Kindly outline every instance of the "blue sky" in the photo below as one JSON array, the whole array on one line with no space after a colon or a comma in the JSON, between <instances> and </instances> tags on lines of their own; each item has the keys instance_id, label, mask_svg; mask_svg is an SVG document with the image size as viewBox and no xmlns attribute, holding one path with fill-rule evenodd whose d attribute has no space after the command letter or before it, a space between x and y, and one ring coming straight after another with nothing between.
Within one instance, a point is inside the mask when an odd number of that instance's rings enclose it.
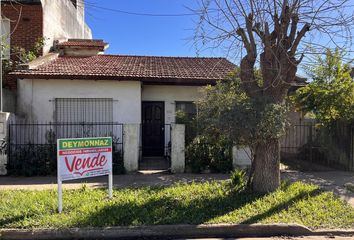
<instances>
[{"instance_id":1,"label":"blue sky","mask_svg":"<svg viewBox=\"0 0 354 240\"><path fill-rule=\"evenodd\" d=\"M193 46L192 42L193 32L196 26L197 16L163 17L142 16L120 13L113 10L119 10L138 13L167 14L192 14L188 7L194 9L198 8L196 0L85 0L86 4L86 21L91 28L95 39L103 39L111 45L105 53L112 54L147 55L164 56L197 56L196 50ZM225 52L220 50L204 50L199 56L224 56ZM326 45L325 37L321 39L322 44ZM353 52L350 52L348 58L353 59ZM228 59L236 63L237 59ZM352 46L352 51L354 50L354 46Z\"/></svg>"},{"instance_id":2,"label":"blue sky","mask_svg":"<svg viewBox=\"0 0 354 240\"><path fill-rule=\"evenodd\" d=\"M102 9L94 6L96 5L103 8L116 9L132 12L145 13L168 14L193 13L185 7L196 8L196 2L192 0L110 0L86 0L86 20L93 32L93 37L97 39L103 39L111 45L106 53L115 54L152 55L175 56L196 56L196 52L190 40L193 35L193 30L195 26L194 20L196 20L195 16L171 17L154 17L130 15ZM216 56L210 52L204 52L203 56Z\"/></svg>"}]
</instances>

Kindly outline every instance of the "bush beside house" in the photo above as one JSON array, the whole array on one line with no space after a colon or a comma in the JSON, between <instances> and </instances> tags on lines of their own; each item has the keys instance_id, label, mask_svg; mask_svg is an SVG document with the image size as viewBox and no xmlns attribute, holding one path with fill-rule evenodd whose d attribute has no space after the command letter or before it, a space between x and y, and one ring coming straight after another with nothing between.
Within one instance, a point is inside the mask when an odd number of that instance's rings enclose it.
<instances>
[{"instance_id":1,"label":"bush beside house","mask_svg":"<svg viewBox=\"0 0 354 240\"><path fill-rule=\"evenodd\" d=\"M218 132L216 128L215 131L206 131L199 124L197 116L190 116L179 110L176 114L176 123L181 124L185 124L186 128L185 142L186 144L186 171L190 171L194 173L210 172L219 173L227 173L231 171L233 167L232 164L232 143Z\"/></svg>"}]
</instances>

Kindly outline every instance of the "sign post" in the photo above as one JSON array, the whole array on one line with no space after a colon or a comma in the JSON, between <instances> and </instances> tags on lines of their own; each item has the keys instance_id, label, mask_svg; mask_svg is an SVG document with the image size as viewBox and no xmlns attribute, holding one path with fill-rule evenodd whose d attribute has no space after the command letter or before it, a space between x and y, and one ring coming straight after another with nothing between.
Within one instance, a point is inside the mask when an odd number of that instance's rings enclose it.
<instances>
[{"instance_id":1,"label":"sign post","mask_svg":"<svg viewBox=\"0 0 354 240\"><path fill-rule=\"evenodd\" d=\"M68 180L108 175L108 194L109 198L112 198L113 192L112 152L112 137L100 137L96 138L84 138L62 139L57 139L57 150L58 194L58 212L61 213L63 208L62 199L62 182Z\"/></svg>"}]
</instances>

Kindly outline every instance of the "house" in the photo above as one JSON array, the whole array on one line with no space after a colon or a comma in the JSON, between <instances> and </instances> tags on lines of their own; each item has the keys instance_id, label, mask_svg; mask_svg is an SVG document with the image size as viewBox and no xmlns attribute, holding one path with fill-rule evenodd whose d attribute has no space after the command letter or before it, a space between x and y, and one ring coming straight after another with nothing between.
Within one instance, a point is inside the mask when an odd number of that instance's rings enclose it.
<instances>
[{"instance_id":1,"label":"house","mask_svg":"<svg viewBox=\"0 0 354 240\"><path fill-rule=\"evenodd\" d=\"M192 103L200 97L199 87L214 83L218 80L222 79L236 66L224 58L171 57L112 55L101 54L107 45L101 40L77 40L73 39L56 45L61 53L53 53L38 59L25 66L14 74L18 79L18 94L17 115L29 121L46 121L73 122L77 121L135 123L139 124L145 121L152 115L154 121L169 124L175 121L175 110ZM98 113L86 115L68 115L76 107L71 102L80 99L95 98L91 108L96 104L103 104L103 98L105 102L110 101L110 107ZM66 111L60 111L55 108L62 108L61 104L67 104Z\"/></svg>"},{"instance_id":2,"label":"house","mask_svg":"<svg viewBox=\"0 0 354 240\"><path fill-rule=\"evenodd\" d=\"M175 121L176 110L196 111L192 104L200 97L200 87L209 84L215 84L217 80L222 79L235 68L234 64L223 58L173 57L143 56L113 55L103 54L108 45L102 40L69 39L54 46L57 52L53 52L39 58L28 64L21 66L21 69L10 74L17 79L17 97L16 118L31 122L78 123L115 123L124 124L124 141L128 141L125 147L133 146L134 142L140 145L142 157L158 157L166 156L166 148L171 147L171 126ZM131 171L137 170L137 157L141 157L134 155L128 162L135 162L132 166L125 167ZM127 158L130 150L124 148L124 157ZM136 154L137 148L130 151L132 155ZM129 141L130 136L134 136L133 140ZM32 132L31 136L39 133ZM131 126L133 131L128 132Z\"/></svg>"},{"instance_id":3,"label":"house","mask_svg":"<svg viewBox=\"0 0 354 240\"><path fill-rule=\"evenodd\" d=\"M99 122L142 123L152 115L152 121L158 121L162 123L169 124L174 122L176 109L182 108L198 99L200 95L199 88L208 84L215 84L217 80L223 79L236 66L224 58L172 57L113 55L102 54L107 45L101 40L83 40L73 39L56 45L60 52L49 54L21 67L23 69L12 73L18 80L18 100L16 114L27 121L68 122L82 121ZM110 107L102 111L84 115L74 115L70 114L77 106L70 104L78 99L88 99L91 98L96 99L91 104L90 110L97 104L109 103ZM62 108L62 104L67 104L66 111L59 111L58 108Z\"/></svg>"}]
</instances>

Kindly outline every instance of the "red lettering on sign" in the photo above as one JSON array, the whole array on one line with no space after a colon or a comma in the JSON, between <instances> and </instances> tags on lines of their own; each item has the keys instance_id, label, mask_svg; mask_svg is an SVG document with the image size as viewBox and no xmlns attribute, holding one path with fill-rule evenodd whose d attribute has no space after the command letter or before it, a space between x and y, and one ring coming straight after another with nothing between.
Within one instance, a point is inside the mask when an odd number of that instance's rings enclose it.
<instances>
[{"instance_id":1,"label":"red lettering on sign","mask_svg":"<svg viewBox=\"0 0 354 240\"><path fill-rule=\"evenodd\" d=\"M82 158L77 158L75 155L72 160L73 161L70 161L70 157L68 156L65 157L65 163L67 168L71 173L74 172L74 174L79 174L81 175L86 172L97 170L99 170L106 165L107 161L105 154L101 156L101 153L98 153L95 157L91 158L92 157Z\"/></svg>"}]
</instances>

